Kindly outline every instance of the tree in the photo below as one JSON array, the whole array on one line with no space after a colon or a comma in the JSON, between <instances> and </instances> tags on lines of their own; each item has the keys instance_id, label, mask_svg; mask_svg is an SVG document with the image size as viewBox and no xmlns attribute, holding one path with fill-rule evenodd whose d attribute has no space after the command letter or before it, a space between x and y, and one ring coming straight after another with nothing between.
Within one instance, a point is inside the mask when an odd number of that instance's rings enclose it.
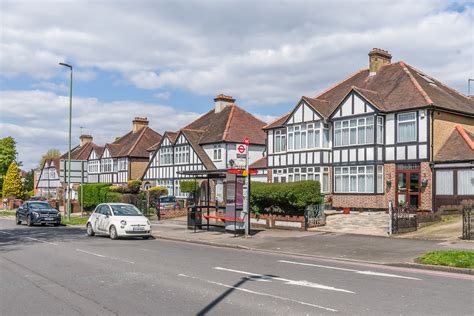
<instances>
[{"instance_id":1,"label":"tree","mask_svg":"<svg viewBox=\"0 0 474 316\"><path fill-rule=\"evenodd\" d=\"M14 160L10 165L7 172L4 180L3 193L3 198L7 197L8 198L12 197L15 198L23 196L23 185L21 179L20 170Z\"/></svg>"},{"instance_id":2,"label":"tree","mask_svg":"<svg viewBox=\"0 0 474 316\"><path fill-rule=\"evenodd\" d=\"M34 169L29 170L31 171L26 172L25 176L24 187L25 191L32 191L34 188Z\"/></svg>"},{"instance_id":3,"label":"tree","mask_svg":"<svg viewBox=\"0 0 474 316\"><path fill-rule=\"evenodd\" d=\"M16 141L11 136L0 139L0 190L1 192L5 176L10 165L15 160L17 155L16 146Z\"/></svg>"},{"instance_id":4,"label":"tree","mask_svg":"<svg viewBox=\"0 0 474 316\"><path fill-rule=\"evenodd\" d=\"M60 150L53 148L51 149L50 149L44 154L42 156L40 160L39 165L41 167L43 167L44 163L48 160L58 158L62 157L61 156Z\"/></svg>"}]
</instances>

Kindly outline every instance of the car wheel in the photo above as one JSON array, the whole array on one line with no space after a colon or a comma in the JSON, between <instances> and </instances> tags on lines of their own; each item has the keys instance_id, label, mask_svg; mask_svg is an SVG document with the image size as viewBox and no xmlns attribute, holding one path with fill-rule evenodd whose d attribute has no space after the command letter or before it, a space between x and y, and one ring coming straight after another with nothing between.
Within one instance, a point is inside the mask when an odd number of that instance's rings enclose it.
<instances>
[{"instance_id":1,"label":"car wheel","mask_svg":"<svg viewBox=\"0 0 474 316\"><path fill-rule=\"evenodd\" d=\"M143 236L142 238L146 240L150 238L152 236Z\"/></svg>"},{"instance_id":2,"label":"car wheel","mask_svg":"<svg viewBox=\"0 0 474 316\"><path fill-rule=\"evenodd\" d=\"M53 224L55 225L53 226L58 227L60 224L60 222L57 222Z\"/></svg>"},{"instance_id":3,"label":"car wheel","mask_svg":"<svg viewBox=\"0 0 474 316\"><path fill-rule=\"evenodd\" d=\"M33 226L32 219L31 221L31 216L27 216L27 225L29 226Z\"/></svg>"},{"instance_id":4,"label":"car wheel","mask_svg":"<svg viewBox=\"0 0 474 316\"><path fill-rule=\"evenodd\" d=\"M16 214L16 223L17 225L21 225L22 221L20 219L18 214Z\"/></svg>"},{"instance_id":5,"label":"car wheel","mask_svg":"<svg viewBox=\"0 0 474 316\"><path fill-rule=\"evenodd\" d=\"M88 223L86 228L87 230L87 235L90 236L94 236L95 234L95 232L94 232L91 224L89 223Z\"/></svg>"},{"instance_id":6,"label":"car wheel","mask_svg":"<svg viewBox=\"0 0 474 316\"><path fill-rule=\"evenodd\" d=\"M113 241L114 240L118 239L118 236L117 231L115 227L116 226L111 226L109 230L110 237Z\"/></svg>"}]
</instances>

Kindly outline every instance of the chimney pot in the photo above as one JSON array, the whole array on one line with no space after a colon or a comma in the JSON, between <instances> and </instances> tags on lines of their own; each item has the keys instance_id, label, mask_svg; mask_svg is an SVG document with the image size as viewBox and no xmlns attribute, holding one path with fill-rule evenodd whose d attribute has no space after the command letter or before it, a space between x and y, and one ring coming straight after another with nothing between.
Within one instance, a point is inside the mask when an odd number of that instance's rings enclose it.
<instances>
[{"instance_id":1,"label":"chimney pot","mask_svg":"<svg viewBox=\"0 0 474 316\"><path fill-rule=\"evenodd\" d=\"M135 133L139 131L143 128L147 126L148 126L148 119L145 117L135 117L133 121L132 122L132 132Z\"/></svg>"},{"instance_id":2,"label":"chimney pot","mask_svg":"<svg viewBox=\"0 0 474 316\"><path fill-rule=\"evenodd\" d=\"M214 98L215 104L215 113L219 113L220 112L227 106L231 104L234 104L235 100L232 96L228 96L223 94L219 94Z\"/></svg>"},{"instance_id":3,"label":"chimney pot","mask_svg":"<svg viewBox=\"0 0 474 316\"><path fill-rule=\"evenodd\" d=\"M377 48L373 48L369 53L369 69L370 75L374 75L379 71L382 66L391 64L391 60L392 56L388 51L381 49Z\"/></svg>"},{"instance_id":4,"label":"chimney pot","mask_svg":"<svg viewBox=\"0 0 474 316\"><path fill-rule=\"evenodd\" d=\"M84 134L79 137L80 139L80 147L81 147L87 144L92 142L93 141L93 137L90 135L89 135Z\"/></svg>"}]
</instances>

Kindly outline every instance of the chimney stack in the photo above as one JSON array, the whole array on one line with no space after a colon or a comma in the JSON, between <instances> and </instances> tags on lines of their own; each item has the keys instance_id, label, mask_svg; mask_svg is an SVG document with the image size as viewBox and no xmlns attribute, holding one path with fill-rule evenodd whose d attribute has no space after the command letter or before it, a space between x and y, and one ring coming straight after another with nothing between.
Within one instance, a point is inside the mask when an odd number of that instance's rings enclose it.
<instances>
[{"instance_id":1,"label":"chimney stack","mask_svg":"<svg viewBox=\"0 0 474 316\"><path fill-rule=\"evenodd\" d=\"M375 75L379 70L382 66L391 64L391 60L392 56L388 51L377 48L373 48L369 53L369 70L370 74L368 75Z\"/></svg>"},{"instance_id":2,"label":"chimney stack","mask_svg":"<svg viewBox=\"0 0 474 316\"><path fill-rule=\"evenodd\" d=\"M220 112L227 106L231 104L234 104L235 100L232 96L228 96L223 94L219 94L214 98L215 104L215 113L219 113Z\"/></svg>"},{"instance_id":3,"label":"chimney stack","mask_svg":"<svg viewBox=\"0 0 474 316\"><path fill-rule=\"evenodd\" d=\"M135 119L133 121L132 128L132 132L135 133L139 131L143 128L148 126L148 119L145 117L135 117Z\"/></svg>"},{"instance_id":4,"label":"chimney stack","mask_svg":"<svg viewBox=\"0 0 474 316\"><path fill-rule=\"evenodd\" d=\"M90 135L86 135L84 134L79 137L80 139L80 147L81 147L87 144L92 142L93 141L93 137Z\"/></svg>"}]
</instances>

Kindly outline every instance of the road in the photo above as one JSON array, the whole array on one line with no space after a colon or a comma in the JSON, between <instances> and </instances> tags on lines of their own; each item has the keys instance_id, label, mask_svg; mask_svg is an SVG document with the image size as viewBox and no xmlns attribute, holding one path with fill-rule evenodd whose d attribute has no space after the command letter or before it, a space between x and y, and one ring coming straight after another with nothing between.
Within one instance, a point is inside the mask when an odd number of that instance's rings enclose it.
<instances>
[{"instance_id":1,"label":"road","mask_svg":"<svg viewBox=\"0 0 474 316\"><path fill-rule=\"evenodd\" d=\"M83 228L59 227L38 227L16 226L13 220L0 219L0 315L7 315L309 315L349 315L473 315L474 278L470 275L392 267L363 263L311 258L216 247L156 239L148 240L135 239L114 241L104 237L87 237Z\"/></svg>"}]
</instances>

